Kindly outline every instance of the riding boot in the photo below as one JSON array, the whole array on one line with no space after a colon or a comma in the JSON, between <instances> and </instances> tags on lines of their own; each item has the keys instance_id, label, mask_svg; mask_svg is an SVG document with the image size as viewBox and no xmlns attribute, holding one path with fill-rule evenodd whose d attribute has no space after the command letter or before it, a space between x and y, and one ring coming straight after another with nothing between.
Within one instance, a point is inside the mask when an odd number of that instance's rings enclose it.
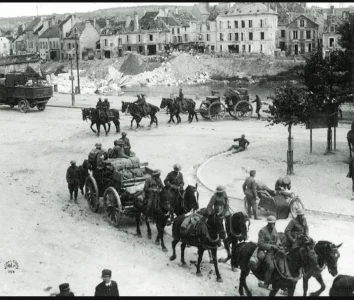
<instances>
[{"instance_id":1,"label":"riding boot","mask_svg":"<svg viewBox=\"0 0 354 300\"><path fill-rule=\"evenodd\" d=\"M252 213L251 206L252 205L248 204L248 217L251 218L252 217Z\"/></svg>"},{"instance_id":2,"label":"riding boot","mask_svg":"<svg viewBox=\"0 0 354 300\"><path fill-rule=\"evenodd\" d=\"M70 200L73 200L73 193L74 192L70 191Z\"/></svg>"},{"instance_id":3,"label":"riding boot","mask_svg":"<svg viewBox=\"0 0 354 300\"><path fill-rule=\"evenodd\" d=\"M258 217L257 212L257 205L255 204L253 204L252 207L254 218L256 220L260 220L262 219Z\"/></svg>"}]
</instances>

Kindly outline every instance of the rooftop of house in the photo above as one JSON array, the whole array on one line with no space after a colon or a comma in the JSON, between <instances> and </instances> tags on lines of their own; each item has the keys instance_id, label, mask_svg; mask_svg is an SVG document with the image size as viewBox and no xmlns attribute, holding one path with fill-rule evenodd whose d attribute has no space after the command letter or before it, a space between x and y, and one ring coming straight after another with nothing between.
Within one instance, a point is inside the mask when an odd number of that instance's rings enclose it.
<instances>
[{"instance_id":1,"label":"rooftop of house","mask_svg":"<svg viewBox=\"0 0 354 300\"><path fill-rule=\"evenodd\" d=\"M140 29L143 30L159 30L168 31L168 28L162 23L164 22L159 22L158 20L154 20L155 18L158 14L158 12L146 12L144 16L140 19Z\"/></svg>"},{"instance_id":2,"label":"rooftop of house","mask_svg":"<svg viewBox=\"0 0 354 300\"><path fill-rule=\"evenodd\" d=\"M81 36L82 33L85 28L85 22L78 22L72 27L65 38L69 38L72 39L76 37L75 34L78 34L78 37Z\"/></svg>"},{"instance_id":3,"label":"rooftop of house","mask_svg":"<svg viewBox=\"0 0 354 300\"><path fill-rule=\"evenodd\" d=\"M38 29L34 31L34 34L38 34L41 29L42 31L43 27L43 23L42 25L38 27Z\"/></svg>"},{"instance_id":4,"label":"rooftop of house","mask_svg":"<svg viewBox=\"0 0 354 300\"><path fill-rule=\"evenodd\" d=\"M261 3L241 2L237 3L236 2L227 14L228 15L243 15L254 14L271 13L276 14L274 13L276 12L269 8L265 5Z\"/></svg>"},{"instance_id":5,"label":"rooftop of house","mask_svg":"<svg viewBox=\"0 0 354 300\"><path fill-rule=\"evenodd\" d=\"M36 18L30 22L26 27L24 31L33 31L36 26L41 22L41 19L40 18Z\"/></svg>"},{"instance_id":6,"label":"rooftop of house","mask_svg":"<svg viewBox=\"0 0 354 300\"><path fill-rule=\"evenodd\" d=\"M38 37L40 38L47 38L60 37L60 33L59 28L60 25L54 24L56 25L52 25L45 31Z\"/></svg>"},{"instance_id":7,"label":"rooftop of house","mask_svg":"<svg viewBox=\"0 0 354 300\"><path fill-rule=\"evenodd\" d=\"M192 21L197 21L197 20L194 15L188 12L180 12L177 14L173 12L172 13L173 18L183 26L189 26L189 22Z\"/></svg>"},{"instance_id":8,"label":"rooftop of house","mask_svg":"<svg viewBox=\"0 0 354 300\"><path fill-rule=\"evenodd\" d=\"M166 24L170 26L180 26L182 25L173 18L171 17L157 17L161 20Z\"/></svg>"},{"instance_id":9,"label":"rooftop of house","mask_svg":"<svg viewBox=\"0 0 354 300\"><path fill-rule=\"evenodd\" d=\"M297 21L300 17L304 17L306 18L318 26L319 25L319 21L318 19L316 20L315 21L315 17L309 14L297 14L299 15L295 17L288 25L289 25Z\"/></svg>"},{"instance_id":10,"label":"rooftop of house","mask_svg":"<svg viewBox=\"0 0 354 300\"><path fill-rule=\"evenodd\" d=\"M68 15L70 16L67 16L64 20L59 23L60 28L61 27L69 20L71 20L69 19L73 16L72 15Z\"/></svg>"},{"instance_id":11,"label":"rooftop of house","mask_svg":"<svg viewBox=\"0 0 354 300\"><path fill-rule=\"evenodd\" d=\"M328 19L324 21L324 33L331 32L331 26L335 26L335 31L337 28L337 26L341 24L344 20L341 16L337 16L333 15L333 16L328 17Z\"/></svg>"}]
</instances>

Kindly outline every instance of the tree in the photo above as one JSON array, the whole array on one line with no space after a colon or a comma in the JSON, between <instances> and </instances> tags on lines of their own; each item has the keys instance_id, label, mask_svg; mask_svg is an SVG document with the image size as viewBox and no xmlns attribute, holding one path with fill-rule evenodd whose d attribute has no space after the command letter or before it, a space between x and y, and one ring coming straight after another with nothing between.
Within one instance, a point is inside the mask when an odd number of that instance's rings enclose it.
<instances>
[{"instance_id":1,"label":"tree","mask_svg":"<svg viewBox=\"0 0 354 300\"><path fill-rule=\"evenodd\" d=\"M17 36L19 36L23 34L24 30L23 25L19 25L18 28Z\"/></svg>"},{"instance_id":2,"label":"tree","mask_svg":"<svg viewBox=\"0 0 354 300\"><path fill-rule=\"evenodd\" d=\"M338 42L339 45L343 48L350 51L354 51L354 15L349 13L349 17L340 24L337 27L337 31L341 36L341 37Z\"/></svg>"},{"instance_id":3,"label":"tree","mask_svg":"<svg viewBox=\"0 0 354 300\"><path fill-rule=\"evenodd\" d=\"M269 105L269 111L270 115L267 120L269 122L268 126L272 126L276 124L281 124L287 127L289 135L288 138L287 172L288 176L289 175L293 174L293 162L292 137L291 132L292 126L295 126L299 124L305 124L310 116L309 105L307 93L306 89L296 86L292 85L291 83L287 82L285 86L274 89L274 95L268 97L273 100L273 105Z\"/></svg>"},{"instance_id":4,"label":"tree","mask_svg":"<svg viewBox=\"0 0 354 300\"><path fill-rule=\"evenodd\" d=\"M320 52L314 53L306 58L306 64L303 72L301 76L303 80L303 84L307 87L308 95L308 107L311 117L315 116L316 112L321 113L327 112L329 114L338 114L338 109L341 104L349 100L351 95L353 92L353 86L351 83L351 70L353 66L353 61L349 52L345 51L331 51L327 57L323 58ZM331 123L328 121L327 148L327 153L329 153L331 148Z\"/></svg>"}]
</instances>

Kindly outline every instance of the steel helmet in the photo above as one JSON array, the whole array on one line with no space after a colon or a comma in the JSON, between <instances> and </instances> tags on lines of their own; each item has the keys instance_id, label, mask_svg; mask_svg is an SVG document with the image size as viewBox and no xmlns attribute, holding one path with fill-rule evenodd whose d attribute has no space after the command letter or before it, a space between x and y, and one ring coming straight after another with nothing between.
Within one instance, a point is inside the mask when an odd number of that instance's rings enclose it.
<instances>
[{"instance_id":1,"label":"steel helmet","mask_svg":"<svg viewBox=\"0 0 354 300\"><path fill-rule=\"evenodd\" d=\"M96 142L95 147L102 147L102 144L101 143L97 143Z\"/></svg>"},{"instance_id":2,"label":"steel helmet","mask_svg":"<svg viewBox=\"0 0 354 300\"><path fill-rule=\"evenodd\" d=\"M176 171L180 171L181 169L181 165L179 164L175 164L173 167L174 170Z\"/></svg>"},{"instance_id":3,"label":"steel helmet","mask_svg":"<svg viewBox=\"0 0 354 300\"><path fill-rule=\"evenodd\" d=\"M77 163L75 162L77 161L72 160L71 162L70 160L70 164L72 164L72 165Z\"/></svg>"},{"instance_id":4,"label":"steel helmet","mask_svg":"<svg viewBox=\"0 0 354 300\"><path fill-rule=\"evenodd\" d=\"M221 185L219 185L218 187L217 185L216 192L217 193L221 193L225 191L225 187Z\"/></svg>"},{"instance_id":5,"label":"steel helmet","mask_svg":"<svg viewBox=\"0 0 354 300\"><path fill-rule=\"evenodd\" d=\"M291 183L291 179L287 176L286 175L283 179L283 183L288 185L289 184Z\"/></svg>"},{"instance_id":6,"label":"steel helmet","mask_svg":"<svg viewBox=\"0 0 354 300\"><path fill-rule=\"evenodd\" d=\"M273 216L268 216L267 219L267 223L276 223L276 218Z\"/></svg>"},{"instance_id":7,"label":"steel helmet","mask_svg":"<svg viewBox=\"0 0 354 300\"><path fill-rule=\"evenodd\" d=\"M124 142L122 140L118 140L117 143L117 145L124 145Z\"/></svg>"},{"instance_id":8,"label":"steel helmet","mask_svg":"<svg viewBox=\"0 0 354 300\"><path fill-rule=\"evenodd\" d=\"M304 215L304 210L302 208L298 208L296 211L296 214L299 215Z\"/></svg>"},{"instance_id":9,"label":"steel helmet","mask_svg":"<svg viewBox=\"0 0 354 300\"><path fill-rule=\"evenodd\" d=\"M124 136L126 136L128 134L125 132L120 133Z\"/></svg>"},{"instance_id":10,"label":"steel helmet","mask_svg":"<svg viewBox=\"0 0 354 300\"><path fill-rule=\"evenodd\" d=\"M158 170L154 170L152 174L153 175L160 175L161 174L161 170L157 169Z\"/></svg>"}]
</instances>

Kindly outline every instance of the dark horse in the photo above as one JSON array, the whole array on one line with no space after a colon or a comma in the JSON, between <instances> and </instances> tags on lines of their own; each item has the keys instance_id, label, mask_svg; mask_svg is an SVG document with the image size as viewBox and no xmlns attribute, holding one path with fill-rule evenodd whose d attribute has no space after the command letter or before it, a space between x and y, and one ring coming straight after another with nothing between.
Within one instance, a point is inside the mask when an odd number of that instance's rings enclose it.
<instances>
[{"instance_id":1,"label":"dark horse","mask_svg":"<svg viewBox=\"0 0 354 300\"><path fill-rule=\"evenodd\" d=\"M295 278L286 278L275 266L271 279L272 289L270 292L269 296L275 296L280 289L284 290L288 289L288 295L293 297L297 282L301 277L301 268L307 267L313 271L320 272L320 269L317 263L317 256L310 242L304 240L300 247L290 250L286 257L289 269L292 276L298 276ZM240 296L244 296L244 288L248 297L252 295L246 283L246 279L251 270L249 265L250 259L257 247L257 244L250 242L244 242L237 245L235 251L233 251L233 255L234 263L239 265L241 270L239 289ZM263 259L257 268L252 269L252 273L260 280L264 280L265 270L265 262Z\"/></svg>"},{"instance_id":2,"label":"dark horse","mask_svg":"<svg viewBox=\"0 0 354 300\"><path fill-rule=\"evenodd\" d=\"M162 251L167 252L163 237L164 235L164 230L167 224L168 220L172 213L174 208L174 200L171 195L167 189L163 189L159 196L159 203L156 209L153 210L153 218L156 224L157 229L158 233L155 243L156 245L160 245L161 240ZM179 207L177 211L183 213L187 213L192 210L198 210L198 200L194 193L198 194L197 189L197 185L194 187L189 185L186 189L184 196L180 205L184 207ZM141 218L141 214L146 215L146 204L141 197L140 201L136 201L135 209L136 211L137 236L141 237L140 222ZM151 239L151 230L149 222L147 222L147 218L145 215L145 220L147 228L148 234L148 238Z\"/></svg>"},{"instance_id":3,"label":"dark horse","mask_svg":"<svg viewBox=\"0 0 354 300\"><path fill-rule=\"evenodd\" d=\"M96 131L91 127L95 124L96 124L97 130L97 136L101 135L100 134L100 126L103 125L106 135L107 135L110 130L111 123L110 125L110 123L112 120L116 127L116 133L119 133L120 131L119 111L116 109L109 109L109 117L108 119L100 116L100 115L99 111L95 108L83 108L82 111L82 115L84 122L88 119L92 120L91 121L91 125L90 127L93 132L96 133ZM106 123L108 123L108 130L106 130Z\"/></svg>"},{"instance_id":4,"label":"dark horse","mask_svg":"<svg viewBox=\"0 0 354 300\"><path fill-rule=\"evenodd\" d=\"M160 103L160 108L164 109L166 107L170 114L170 119L168 122L169 124L172 120L172 122L175 123L174 118L175 115L177 119L177 123L178 125L181 121L180 115L180 108L179 106L173 99L169 98L162 98L161 105ZM186 109L188 112L188 121L190 124L193 120L195 115L195 117L197 122L198 122L198 118L197 114L195 110L196 103L191 99L184 99L186 104Z\"/></svg>"},{"instance_id":5,"label":"dark horse","mask_svg":"<svg viewBox=\"0 0 354 300\"><path fill-rule=\"evenodd\" d=\"M352 151L354 151L354 120L351 125L351 129L352 130L348 131L347 135L347 139L350 153L350 158L352 158Z\"/></svg>"},{"instance_id":6,"label":"dark horse","mask_svg":"<svg viewBox=\"0 0 354 300\"><path fill-rule=\"evenodd\" d=\"M345 275L338 275L334 280L330 289L329 294L330 297L339 296L354 296L354 278L353 276Z\"/></svg>"},{"instance_id":7,"label":"dark horse","mask_svg":"<svg viewBox=\"0 0 354 300\"><path fill-rule=\"evenodd\" d=\"M309 273L310 269L305 264L304 268L304 272L309 274L309 276L303 279L303 284L304 296L307 296L308 284L309 279L313 276L320 283L321 287L318 291L310 294L310 296L318 296L324 291L326 287L323 281L321 273L327 265L330 274L334 277L338 274L337 267L337 262L340 256L339 251L338 253L338 248L340 248L342 244L336 246L332 243L327 241L320 241L316 243L316 244L314 249L318 257L318 264L321 269L321 272L313 274Z\"/></svg>"},{"instance_id":8,"label":"dark horse","mask_svg":"<svg viewBox=\"0 0 354 300\"><path fill-rule=\"evenodd\" d=\"M142 117L142 111L140 107L137 104L129 102L124 102L123 100L122 105L122 111L123 113L128 112L132 115L131 126L132 128L132 126L134 119L138 127L136 128L141 127L140 124L139 124L143 117L147 117L145 116ZM156 114L160 109L156 106L149 103L147 103L148 108L147 111L147 115L150 116L151 121L148 127L152 127L151 126L154 122L156 123L156 127L158 127L158 120L156 116Z\"/></svg>"},{"instance_id":9,"label":"dark horse","mask_svg":"<svg viewBox=\"0 0 354 300\"><path fill-rule=\"evenodd\" d=\"M176 259L176 246L180 240L181 242L181 261L182 265L186 265L184 257L184 252L187 245L193 246L198 248L198 259L196 267L197 269L197 276L202 277L202 275L200 267L203 255L205 250L211 250L212 254L215 271L217 278L217 282L222 282L222 278L218 269L217 252L217 248L220 243L219 234L223 229L223 219L222 215L217 214L213 209L211 214L207 216L207 209L203 207L200 211L196 212L204 217L201 220L198 225L200 229L200 235L196 236L182 236L180 231L182 223L186 217L185 215L178 216L173 222L172 231L173 238L172 245L173 254L170 258L171 262Z\"/></svg>"}]
</instances>

